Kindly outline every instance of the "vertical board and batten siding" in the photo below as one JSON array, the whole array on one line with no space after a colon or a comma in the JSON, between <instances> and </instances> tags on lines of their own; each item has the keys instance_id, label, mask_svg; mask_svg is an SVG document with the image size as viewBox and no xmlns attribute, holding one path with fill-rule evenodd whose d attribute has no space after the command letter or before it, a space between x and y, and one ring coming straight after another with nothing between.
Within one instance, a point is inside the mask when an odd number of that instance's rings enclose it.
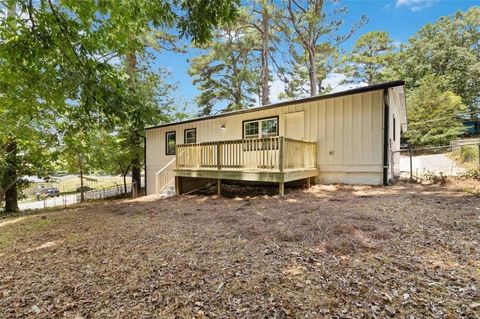
<instances>
[{"instance_id":1,"label":"vertical board and batten siding","mask_svg":"<svg viewBox=\"0 0 480 319\"><path fill-rule=\"evenodd\" d=\"M348 183L381 184L382 180L383 154L383 90L378 90L322 100L287 105L256 111L174 125L152 129L146 131L147 145L147 188L149 193L155 193L155 174L175 157L165 155L165 132L175 131L177 144L184 144L184 129L196 128L197 142L203 142L238 139L242 138L244 121L279 116L279 136L285 136L285 123L284 114L294 112L304 111L304 118L303 135L307 141L317 141L317 160L320 170L319 182L328 183L333 182Z\"/></svg>"}]
</instances>

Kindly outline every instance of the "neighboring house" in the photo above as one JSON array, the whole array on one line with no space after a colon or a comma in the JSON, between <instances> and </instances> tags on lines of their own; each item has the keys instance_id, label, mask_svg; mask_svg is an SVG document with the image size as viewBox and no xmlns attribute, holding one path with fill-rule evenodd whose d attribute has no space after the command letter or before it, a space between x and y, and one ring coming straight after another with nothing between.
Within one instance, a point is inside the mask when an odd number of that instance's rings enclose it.
<instances>
[{"instance_id":1,"label":"neighboring house","mask_svg":"<svg viewBox=\"0 0 480 319\"><path fill-rule=\"evenodd\" d=\"M480 121L479 119L469 120L466 119L462 121L465 128L465 135L468 136L476 136L480 135Z\"/></svg>"},{"instance_id":2,"label":"neighboring house","mask_svg":"<svg viewBox=\"0 0 480 319\"><path fill-rule=\"evenodd\" d=\"M407 122L403 81L394 81L325 95L278 103L259 107L146 128L146 182L148 194L160 193L175 178L177 193L184 193L208 181L216 180L220 190L222 180L228 180L279 183L279 193L283 195L284 183L299 180L309 182L385 185L400 172L396 151L400 149L400 135Z\"/></svg>"}]
</instances>

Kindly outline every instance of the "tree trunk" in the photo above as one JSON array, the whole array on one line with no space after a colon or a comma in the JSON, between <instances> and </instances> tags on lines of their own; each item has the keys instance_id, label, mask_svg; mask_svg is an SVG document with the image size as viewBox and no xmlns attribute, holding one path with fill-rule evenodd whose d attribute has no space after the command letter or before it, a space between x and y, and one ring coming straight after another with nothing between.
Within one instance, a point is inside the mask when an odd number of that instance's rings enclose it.
<instances>
[{"instance_id":1,"label":"tree trunk","mask_svg":"<svg viewBox=\"0 0 480 319\"><path fill-rule=\"evenodd\" d=\"M133 193L139 195L141 188L141 161L139 156L139 152L134 151L133 153L134 155L131 161L132 171L132 188ZM127 54L128 72L131 78L130 89L131 93L135 93L136 88L135 77L137 69L136 68L137 61L136 56L134 52ZM136 149L140 144L140 140L135 130L140 130L144 127L138 127L135 123L132 129L131 143L131 147ZM135 35L129 35L132 37Z\"/></svg>"},{"instance_id":2,"label":"tree trunk","mask_svg":"<svg viewBox=\"0 0 480 319\"><path fill-rule=\"evenodd\" d=\"M269 68L269 19L270 19L268 11L264 3L262 10L262 52L261 56L262 68L262 94L261 101L262 105L266 105L270 104L269 95L269 75L270 77Z\"/></svg>"},{"instance_id":3,"label":"tree trunk","mask_svg":"<svg viewBox=\"0 0 480 319\"><path fill-rule=\"evenodd\" d=\"M317 88L318 90L318 81L317 66L315 62L315 55L314 48L308 50L308 66L310 85L310 96L316 96L318 93Z\"/></svg>"},{"instance_id":4,"label":"tree trunk","mask_svg":"<svg viewBox=\"0 0 480 319\"><path fill-rule=\"evenodd\" d=\"M127 173L126 173L124 174L123 174L124 190L125 194L126 193L128 192L127 187L126 177Z\"/></svg>"},{"instance_id":5,"label":"tree trunk","mask_svg":"<svg viewBox=\"0 0 480 319\"><path fill-rule=\"evenodd\" d=\"M80 202L84 202L85 198L84 193L84 189L83 176L84 172L83 171L83 167L81 167L80 172L80 179L81 179L80 183L81 195Z\"/></svg>"},{"instance_id":6,"label":"tree trunk","mask_svg":"<svg viewBox=\"0 0 480 319\"><path fill-rule=\"evenodd\" d=\"M7 167L6 169L3 183L7 186L5 190L5 212L18 212L19 210L18 204L17 181L17 167L18 161L17 154L18 150L17 147L17 143L12 139L6 146L7 157L6 155L6 163Z\"/></svg>"},{"instance_id":7,"label":"tree trunk","mask_svg":"<svg viewBox=\"0 0 480 319\"><path fill-rule=\"evenodd\" d=\"M140 194L141 186L141 166L140 159L136 158L132 160L132 186L135 190L135 194Z\"/></svg>"}]
</instances>

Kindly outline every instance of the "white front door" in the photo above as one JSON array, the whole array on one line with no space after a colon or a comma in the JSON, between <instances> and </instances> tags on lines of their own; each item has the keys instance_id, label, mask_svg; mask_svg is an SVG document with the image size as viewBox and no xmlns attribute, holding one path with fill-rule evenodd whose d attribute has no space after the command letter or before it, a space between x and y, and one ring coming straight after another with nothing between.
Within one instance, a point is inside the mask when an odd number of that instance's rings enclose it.
<instances>
[{"instance_id":1,"label":"white front door","mask_svg":"<svg viewBox=\"0 0 480 319\"><path fill-rule=\"evenodd\" d=\"M285 136L291 138L301 140L305 139L304 138L304 113L305 112L301 111L300 112L296 112L290 113L285 114Z\"/></svg>"}]
</instances>

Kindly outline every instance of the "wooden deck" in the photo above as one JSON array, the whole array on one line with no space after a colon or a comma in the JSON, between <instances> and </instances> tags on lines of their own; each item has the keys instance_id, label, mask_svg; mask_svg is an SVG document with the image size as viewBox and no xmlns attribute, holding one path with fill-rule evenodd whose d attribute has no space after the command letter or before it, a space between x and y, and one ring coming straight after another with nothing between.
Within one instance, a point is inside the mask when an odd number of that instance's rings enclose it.
<instances>
[{"instance_id":1,"label":"wooden deck","mask_svg":"<svg viewBox=\"0 0 480 319\"><path fill-rule=\"evenodd\" d=\"M283 195L284 183L297 180L306 179L308 185L311 178L317 176L319 172L316 163L316 142L312 142L282 137L270 137L265 138L234 140L176 145L176 162L174 170L177 193L181 193L181 177L216 179L219 194L221 190L221 180L231 180L279 183L279 193Z\"/></svg>"}]
</instances>

